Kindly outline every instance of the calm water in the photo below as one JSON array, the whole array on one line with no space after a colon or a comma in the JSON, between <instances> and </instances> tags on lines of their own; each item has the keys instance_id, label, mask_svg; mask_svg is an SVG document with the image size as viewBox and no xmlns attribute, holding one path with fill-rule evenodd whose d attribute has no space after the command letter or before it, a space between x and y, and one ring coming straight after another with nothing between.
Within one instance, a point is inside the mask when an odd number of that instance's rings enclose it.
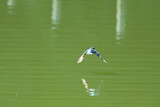
<instances>
[{"instance_id":1,"label":"calm water","mask_svg":"<svg viewBox=\"0 0 160 107\"><path fill-rule=\"evenodd\" d=\"M160 103L160 66L159 68L160 61L160 32L159 28L160 22L160 16L159 12L160 8L160 0L73 0L0 0L0 100L0 106L3 107L82 107L159 107ZM101 53L102 57L108 61L108 64L103 63L97 56L93 55L85 57L84 62L77 64L76 62L83 52L92 46L95 46L97 51Z\"/></svg>"}]
</instances>

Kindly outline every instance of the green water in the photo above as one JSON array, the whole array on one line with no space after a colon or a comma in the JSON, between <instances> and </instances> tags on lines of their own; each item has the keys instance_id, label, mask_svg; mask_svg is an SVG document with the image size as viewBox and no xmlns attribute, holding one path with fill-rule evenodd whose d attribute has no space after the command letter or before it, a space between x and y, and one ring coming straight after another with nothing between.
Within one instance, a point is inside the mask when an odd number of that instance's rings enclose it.
<instances>
[{"instance_id":1,"label":"green water","mask_svg":"<svg viewBox=\"0 0 160 107\"><path fill-rule=\"evenodd\" d=\"M0 106L3 107L159 107L160 103L160 66L159 68L160 60L160 36L159 23L160 16L159 12L160 6L158 0L126 0L123 8L125 13L123 22L125 23L124 30L120 36L120 40L117 40L116 27L116 15L117 9L115 0L58 0L57 14L57 18L52 19L54 9L53 9L55 1L47 0L1 0L0 3ZM78 59L85 50L92 46L95 46L97 51L101 53L102 57L108 61L108 64L103 63L96 55L86 56L83 62L79 64L76 63ZM81 78L85 79L89 87L89 88L98 90L100 92L95 96L91 96L87 93L84 85L81 80Z\"/></svg>"}]
</instances>

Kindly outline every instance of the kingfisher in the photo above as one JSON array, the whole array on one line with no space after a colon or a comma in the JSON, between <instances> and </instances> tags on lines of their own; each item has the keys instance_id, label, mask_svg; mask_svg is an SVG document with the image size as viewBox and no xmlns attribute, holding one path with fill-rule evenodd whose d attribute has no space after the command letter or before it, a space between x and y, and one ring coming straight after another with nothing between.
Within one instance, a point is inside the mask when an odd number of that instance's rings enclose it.
<instances>
[{"instance_id":1,"label":"kingfisher","mask_svg":"<svg viewBox=\"0 0 160 107\"><path fill-rule=\"evenodd\" d=\"M89 55L93 54L97 55L100 59L103 59L101 60L105 63L107 63L107 61L105 61L99 53L99 51L98 53L95 49L95 47L90 47L92 48L87 49L80 57L77 62L77 63L81 63L83 60L85 55Z\"/></svg>"}]
</instances>

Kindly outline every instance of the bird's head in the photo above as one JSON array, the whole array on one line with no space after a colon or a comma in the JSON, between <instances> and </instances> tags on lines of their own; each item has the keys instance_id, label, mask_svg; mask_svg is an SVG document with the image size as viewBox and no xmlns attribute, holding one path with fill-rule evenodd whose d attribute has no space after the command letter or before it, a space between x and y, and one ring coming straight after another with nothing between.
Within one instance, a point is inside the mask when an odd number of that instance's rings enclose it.
<instances>
[{"instance_id":1,"label":"bird's head","mask_svg":"<svg viewBox=\"0 0 160 107\"><path fill-rule=\"evenodd\" d=\"M93 49L95 49L95 47L90 47Z\"/></svg>"}]
</instances>

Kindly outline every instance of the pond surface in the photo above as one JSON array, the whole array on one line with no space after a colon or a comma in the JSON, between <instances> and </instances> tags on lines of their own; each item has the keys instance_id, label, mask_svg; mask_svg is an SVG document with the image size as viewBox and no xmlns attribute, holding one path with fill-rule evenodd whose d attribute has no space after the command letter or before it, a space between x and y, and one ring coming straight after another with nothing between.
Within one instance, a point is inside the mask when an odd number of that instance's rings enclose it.
<instances>
[{"instance_id":1,"label":"pond surface","mask_svg":"<svg viewBox=\"0 0 160 107\"><path fill-rule=\"evenodd\" d=\"M88 0L1 0L0 3L0 82L0 106L3 107L159 107L160 103L160 32L159 28L160 22L160 16L159 12L160 8L160 1L156 0ZM97 50L108 63L104 63L95 55L86 55L83 62L77 65L77 60L85 50L94 46L95 46Z\"/></svg>"}]
</instances>

